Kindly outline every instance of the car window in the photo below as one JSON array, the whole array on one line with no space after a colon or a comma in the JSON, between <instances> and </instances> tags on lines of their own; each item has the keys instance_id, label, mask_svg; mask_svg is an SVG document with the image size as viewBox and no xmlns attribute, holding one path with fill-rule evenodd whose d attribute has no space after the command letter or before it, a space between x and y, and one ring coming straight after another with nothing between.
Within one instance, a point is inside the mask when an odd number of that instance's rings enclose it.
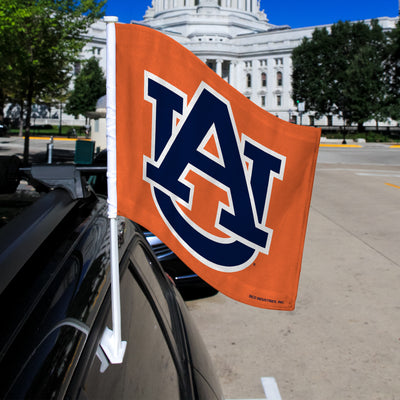
<instances>
[{"instance_id":1,"label":"car window","mask_svg":"<svg viewBox=\"0 0 400 400\"><path fill-rule=\"evenodd\" d=\"M132 264L134 267L131 271L141 286L148 298L150 299L153 309L157 311L158 318L166 328L171 339L169 343L173 350L174 354L178 354L185 359L185 355L182 349L186 347L186 342L182 320L181 311L177 303L176 296L172 288L171 282L167 279L165 274L159 264L150 251L143 243L139 241L132 251L131 256Z\"/></svg>"},{"instance_id":2,"label":"car window","mask_svg":"<svg viewBox=\"0 0 400 400\"><path fill-rule=\"evenodd\" d=\"M101 363L98 357L94 358L81 393L81 399L108 399L112 398L121 400L126 399L180 399L179 375L159 321L153 310L152 306L138 283L130 272L133 268L133 264L125 271L121 280L121 301L122 339L127 341L127 347L123 363L115 365L109 365L103 373L100 372ZM107 326L111 327L111 309L107 320Z\"/></svg>"},{"instance_id":3,"label":"car window","mask_svg":"<svg viewBox=\"0 0 400 400\"><path fill-rule=\"evenodd\" d=\"M134 273L137 272L145 283L147 288L152 292L152 298L157 302L158 306L163 312L169 326L171 326L171 320L169 306L167 298L169 292L165 286L165 278L155 264L156 262L153 258L140 243L133 249L131 256L135 268L130 270Z\"/></svg>"},{"instance_id":4,"label":"car window","mask_svg":"<svg viewBox=\"0 0 400 400\"><path fill-rule=\"evenodd\" d=\"M29 398L34 399L49 399L61 397L62 393L65 388L64 382L68 375L69 371L74 364L75 360L75 353L84 342L85 333L78 324L72 320L60 324L47 335L36 349L27 358L25 367L19 374L10 390L4 398L17 399Z\"/></svg>"}]
</instances>

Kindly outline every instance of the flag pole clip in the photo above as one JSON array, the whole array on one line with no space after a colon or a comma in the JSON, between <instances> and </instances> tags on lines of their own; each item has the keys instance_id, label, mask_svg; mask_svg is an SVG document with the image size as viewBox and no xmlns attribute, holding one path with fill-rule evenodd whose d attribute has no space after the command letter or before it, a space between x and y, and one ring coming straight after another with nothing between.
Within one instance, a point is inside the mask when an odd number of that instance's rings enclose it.
<instances>
[{"instance_id":1,"label":"flag pole clip","mask_svg":"<svg viewBox=\"0 0 400 400\"><path fill-rule=\"evenodd\" d=\"M127 344L127 341L121 341L121 307L120 284L119 264L118 245L118 227L116 218L109 218L110 222L111 240L111 293L112 317L113 331L106 327L101 340L101 346L109 360L113 364L118 364L122 363Z\"/></svg>"}]
</instances>

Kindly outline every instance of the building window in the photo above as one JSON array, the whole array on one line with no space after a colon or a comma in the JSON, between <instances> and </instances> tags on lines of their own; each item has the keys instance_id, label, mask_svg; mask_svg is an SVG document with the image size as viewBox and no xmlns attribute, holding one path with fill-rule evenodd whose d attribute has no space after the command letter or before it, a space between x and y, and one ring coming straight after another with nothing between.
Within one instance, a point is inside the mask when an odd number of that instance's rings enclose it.
<instances>
[{"instance_id":1,"label":"building window","mask_svg":"<svg viewBox=\"0 0 400 400\"><path fill-rule=\"evenodd\" d=\"M246 61L245 64L246 69L247 68L252 67L252 61Z\"/></svg>"},{"instance_id":2,"label":"building window","mask_svg":"<svg viewBox=\"0 0 400 400\"><path fill-rule=\"evenodd\" d=\"M94 56L98 55L99 57L101 54L102 48L100 47L92 47L90 51L93 55Z\"/></svg>"},{"instance_id":3,"label":"building window","mask_svg":"<svg viewBox=\"0 0 400 400\"><path fill-rule=\"evenodd\" d=\"M267 60L265 59L261 60L259 60L260 64L260 66L267 66Z\"/></svg>"},{"instance_id":4,"label":"building window","mask_svg":"<svg viewBox=\"0 0 400 400\"><path fill-rule=\"evenodd\" d=\"M333 124L333 120L332 115L328 115L327 118L328 126L332 126Z\"/></svg>"},{"instance_id":5,"label":"building window","mask_svg":"<svg viewBox=\"0 0 400 400\"><path fill-rule=\"evenodd\" d=\"M215 60L207 60L206 63L207 66L215 72L216 72L216 64Z\"/></svg>"},{"instance_id":6,"label":"building window","mask_svg":"<svg viewBox=\"0 0 400 400\"><path fill-rule=\"evenodd\" d=\"M267 76L265 72L262 72L261 75L261 85L262 87L266 87L267 85Z\"/></svg>"},{"instance_id":7,"label":"building window","mask_svg":"<svg viewBox=\"0 0 400 400\"><path fill-rule=\"evenodd\" d=\"M275 64L278 65L283 65L283 58L275 58Z\"/></svg>"},{"instance_id":8,"label":"building window","mask_svg":"<svg viewBox=\"0 0 400 400\"><path fill-rule=\"evenodd\" d=\"M277 86L282 86L282 80L283 82L282 76L282 72L278 71L277 74Z\"/></svg>"},{"instance_id":9,"label":"building window","mask_svg":"<svg viewBox=\"0 0 400 400\"><path fill-rule=\"evenodd\" d=\"M199 5L199 0L195 0L195 5L194 3L195 6Z\"/></svg>"},{"instance_id":10,"label":"building window","mask_svg":"<svg viewBox=\"0 0 400 400\"><path fill-rule=\"evenodd\" d=\"M261 97L261 106L264 107L266 106L266 97L267 96L263 95Z\"/></svg>"},{"instance_id":11,"label":"building window","mask_svg":"<svg viewBox=\"0 0 400 400\"><path fill-rule=\"evenodd\" d=\"M246 76L247 83L247 87L250 88L252 85L251 78L251 74L248 73Z\"/></svg>"},{"instance_id":12,"label":"building window","mask_svg":"<svg viewBox=\"0 0 400 400\"><path fill-rule=\"evenodd\" d=\"M277 95L276 100L277 98L277 106L281 106L282 102L282 100L281 95Z\"/></svg>"},{"instance_id":13,"label":"building window","mask_svg":"<svg viewBox=\"0 0 400 400\"><path fill-rule=\"evenodd\" d=\"M310 126L314 126L315 124L315 116L311 115L309 116Z\"/></svg>"}]
</instances>

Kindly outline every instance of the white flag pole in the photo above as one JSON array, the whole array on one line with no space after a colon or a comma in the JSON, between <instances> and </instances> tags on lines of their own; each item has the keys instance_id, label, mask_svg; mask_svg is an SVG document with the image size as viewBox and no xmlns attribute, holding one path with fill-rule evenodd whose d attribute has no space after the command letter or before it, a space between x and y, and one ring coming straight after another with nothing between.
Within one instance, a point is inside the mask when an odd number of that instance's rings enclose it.
<instances>
[{"instance_id":1,"label":"white flag pole","mask_svg":"<svg viewBox=\"0 0 400 400\"><path fill-rule=\"evenodd\" d=\"M116 173L116 46L115 23L119 21L117 17L105 17L104 20L107 24L107 66L106 70L107 92L106 131L107 139L107 175L108 197L108 216L110 221L111 243L110 253L111 261L111 285L112 307L112 330L106 328L102 338L101 345L111 363L115 364L122 363L127 343L121 341L121 315L120 292L119 262L118 247L117 204Z\"/></svg>"}]
</instances>

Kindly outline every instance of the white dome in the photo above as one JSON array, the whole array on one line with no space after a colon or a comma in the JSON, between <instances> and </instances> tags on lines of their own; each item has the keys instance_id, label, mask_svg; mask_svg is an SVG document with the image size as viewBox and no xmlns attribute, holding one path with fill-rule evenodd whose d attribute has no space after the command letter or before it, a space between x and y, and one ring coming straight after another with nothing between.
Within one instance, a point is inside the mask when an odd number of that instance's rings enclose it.
<instances>
[{"instance_id":1,"label":"white dome","mask_svg":"<svg viewBox=\"0 0 400 400\"><path fill-rule=\"evenodd\" d=\"M256 15L262 19L265 18L265 14L260 11L260 4L259 0L152 0L152 6L148 8L145 18L148 17L152 17L156 14L172 10L182 9L205 8L216 8L233 10L245 12Z\"/></svg>"},{"instance_id":2,"label":"white dome","mask_svg":"<svg viewBox=\"0 0 400 400\"><path fill-rule=\"evenodd\" d=\"M267 18L265 12L260 10L260 5L258 0L153 0L152 6L148 8L144 17L144 24L163 31L191 38L211 34L227 38L231 38L241 34L258 33L268 31L273 25L268 24Z\"/></svg>"}]
</instances>

